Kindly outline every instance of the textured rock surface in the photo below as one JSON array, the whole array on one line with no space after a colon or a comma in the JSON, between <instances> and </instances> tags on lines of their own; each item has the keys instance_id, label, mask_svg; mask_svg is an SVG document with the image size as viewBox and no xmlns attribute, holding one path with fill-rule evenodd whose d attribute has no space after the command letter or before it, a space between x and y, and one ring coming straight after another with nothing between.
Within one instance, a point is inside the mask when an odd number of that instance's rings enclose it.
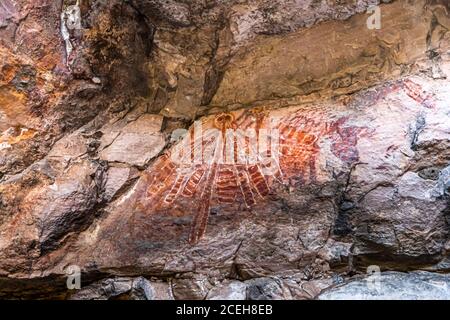
<instances>
[{"instance_id":1,"label":"textured rock surface","mask_svg":"<svg viewBox=\"0 0 450 320\"><path fill-rule=\"evenodd\" d=\"M0 2L0 297L14 298L129 299L314 299L323 291L377 264L383 270L426 270L444 273L450 271L450 81L450 7L446 1L435 0L405 1L298 1L282 0L226 1L142 0L120 1L4 0ZM387 273L390 291L406 276L405 286L427 286L424 274ZM67 267L74 265L81 268L82 290L74 292L66 290ZM373 5L381 5L381 29L368 29L366 10ZM321 295L340 297L355 291L365 295L357 281ZM80 25L72 29L71 14L80 11ZM441 291L429 291L435 298Z\"/></svg>"},{"instance_id":2,"label":"textured rock surface","mask_svg":"<svg viewBox=\"0 0 450 320\"><path fill-rule=\"evenodd\" d=\"M173 300L172 294L169 286L161 282L152 282L142 277L136 278L111 278L100 281L81 289L68 298L72 300L109 300L113 299L120 300Z\"/></svg>"},{"instance_id":3,"label":"textured rock surface","mask_svg":"<svg viewBox=\"0 0 450 320\"><path fill-rule=\"evenodd\" d=\"M372 275L367 278L358 280L354 280L332 289L324 292L318 298L322 300L450 300L450 279L448 275L443 275L424 272L401 273L399 272L386 272L376 276Z\"/></svg>"}]
</instances>

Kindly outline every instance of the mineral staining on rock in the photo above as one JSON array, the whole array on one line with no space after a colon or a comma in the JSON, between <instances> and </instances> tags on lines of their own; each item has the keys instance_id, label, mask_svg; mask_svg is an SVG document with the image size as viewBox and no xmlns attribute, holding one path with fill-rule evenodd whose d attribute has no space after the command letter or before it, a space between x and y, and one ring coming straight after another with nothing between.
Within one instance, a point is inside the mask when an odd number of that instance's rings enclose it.
<instances>
[{"instance_id":1,"label":"mineral staining on rock","mask_svg":"<svg viewBox=\"0 0 450 320\"><path fill-rule=\"evenodd\" d=\"M5 0L0 2L0 296L10 298L39 297L82 299L306 299L346 296L350 293L367 295L358 282L347 284L351 275L361 276L371 264L386 270L408 271L418 269L444 273L450 270L449 210L450 118L450 30L449 8L445 1L264 1L152 1L49 1ZM400 279L412 288L429 288L430 281L448 281L432 274L382 274L396 289ZM68 265L81 268L83 290L68 292L65 283ZM382 29L367 29L367 7L380 4ZM447 295L443 290L429 290L430 297ZM392 296L389 291L372 298ZM68 28L77 19L78 28Z\"/></svg>"}]
</instances>

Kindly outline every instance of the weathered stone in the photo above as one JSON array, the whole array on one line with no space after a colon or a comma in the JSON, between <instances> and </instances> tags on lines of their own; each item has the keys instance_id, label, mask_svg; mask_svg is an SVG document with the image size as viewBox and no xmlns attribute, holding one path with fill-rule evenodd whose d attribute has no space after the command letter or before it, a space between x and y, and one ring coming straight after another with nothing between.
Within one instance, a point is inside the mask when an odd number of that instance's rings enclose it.
<instances>
[{"instance_id":1,"label":"weathered stone","mask_svg":"<svg viewBox=\"0 0 450 320\"><path fill-rule=\"evenodd\" d=\"M301 280L294 276L294 277L283 279L283 283L287 290L285 291L289 294L283 298L285 299L306 300L315 299L322 291L336 284L333 278L320 279L307 281Z\"/></svg>"},{"instance_id":2,"label":"weathered stone","mask_svg":"<svg viewBox=\"0 0 450 320\"><path fill-rule=\"evenodd\" d=\"M323 290L375 264L386 270L414 270L449 271L450 120L450 32L449 6L444 0L348 1L279 0L187 1L55 1L5 0L0 2L0 298L61 298L71 296L65 285L67 265L78 265L88 286L73 296L82 299L315 299ZM381 29L368 29L366 9L373 5L381 5ZM70 21L79 9L81 22L73 29Z\"/></svg>"},{"instance_id":3,"label":"weathered stone","mask_svg":"<svg viewBox=\"0 0 450 320\"><path fill-rule=\"evenodd\" d=\"M408 172L402 176L399 182L398 189L399 195L403 197L408 197L416 199L425 201L429 201L433 200L432 195L432 191L436 184L434 181L426 180L422 178L417 174L412 172Z\"/></svg>"},{"instance_id":4,"label":"weathered stone","mask_svg":"<svg viewBox=\"0 0 450 320\"><path fill-rule=\"evenodd\" d=\"M186 278L174 279L172 282L172 290L174 298L178 300L204 300L212 286L209 282L208 278L203 275L194 275L194 278Z\"/></svg>"},{"instance_id":5,"label":"weathered stone","mask_svg":"<svg viewBox=\"0 0 450 320\"><path fill-rule=\"evenodd\" d=\"M77 166L72 166L62 179L56 179L54 183L49 186L47 192L43 194L43 201L40 207L38 204L35 212L40 219L39 223L40 227L40 234L39 241L43 250L53 246L55 241L70 231L75 231L86 221L92 220L94 212L91 211L97 203L98 197L98 191L95 182L90 176L95 172L96 168L92 168L89 164L84 164Z\"/></svg>"},{"instance_id":6,"label":"weathered stone","mask_svg":"<svg viewBox=\"0 0 450 320\"><path fill-rule=\"evenodd\" d=\"M214 287L208 294L206 298L208 300L246 300L246 292L247 286L245 283L238 281L225 281Z\"/></svg>"},{"instance_id":7,"label":"weathered stone","mask_svg":"<svg viewBox=\"0 0 450 320\"><path fill-rule=\"evenodd\" d=\"M376 35L366 27L367 16L361 15L350 18L350 23L346 26L338 22L322 24L306 32L302 30L284 37L266 37L257 42L245 55L237 56L231 67L226 72L219 88L212 101L212 105L225 106L233 105L244 106L254 101L268 100L307 96L311 94L310 100L316 99L322 95L335 95L351 93L373 84L399 72L397 65L408 65L426 52L426 34L422 30L428 28L433 15L425 16L420 6L414 7L398 0L389 6L390 10L383 10L383 29ZM389 69L379 62L387 60L396 61ZM332 50L340 46L347 46L346 50ZM392 51L401 42L400 51L396 52ZM325 42L330 49L322 49ZM398 24L406 27L399 29ZM391 30L398 30L395 35ZM346 60L345 66L340 62ZM418 17L422 18L418 24Z\"/></svg>"},{"instance_id":8,"label":"weathered stone","mask_svg":"<svg viewBox=\"0 0 450 320\"><path fill-rule=\"evenodd\" d=\"M285 294L283 291L283 287L282 283L279 279L265 278L259 278L251 280L246 282L247 286L247 298L250 300L277 300L286 299Z\"/></svg>"},{"instance_id":9,"label":"weathered stone","mask_svg":"<svg viewBox=\"0 0 450 320\"><path fill-rule=\"evenodd\" d=\"M378 275L372 275L366 278L353 280L338 287L328 290L317 297L322 300L446 300L450 299L450 279L448 275L443 275L434 273L422 272L401 273L397 272L383 272Z\"/></svg>"},{"instance_id":10,"label":"weathered stone","mask_svg":"<svg viewBox=\"0 0 450 320\"><path fill-rule=\"evenodd\" d=\"M165 282L151 282L151 286L153 290L153 299L156 300L174 300L174 297L172 291L171 285Z\"/></svg>"},{"instance_id":11,"label":"weathered stone","mask_svg":"<svg viewBox=\"0 0 450 320\"><path fill-rule=\"evenodd\" d=\"M329 239L324 247L318 252L320 257L326 261L327 261L332 265L336 267L341 266L348 266L349 260L351 255L351 251L352 243L339 242L332 239Z\"/></svg>"},{"instance_id":12,"label":"weathered stone","mask_svg":"<svg viewBox=\"0 0 450 320\"><path fill-rule=\"evenodd\" d=\"M118 297L131 291L134 287L133 288L134 283L132 279L128 278L109 278L111 279L106 279L82 289L78 291L69 298L75 300L106 300ZM149 292L145 293L144 290L144 294L151 293Z\"/></svg>"},{"instance_id":13,"label":"weathered stone","mask_svg":"<svg viewBox=\"0 0 450 320\"><path fill-rule=\"evenodd\" d=\"M116 277L99 281L82 288L69 296L69 299L76 300L112 300L116 299L125 300L173 300L169 286L167 283L150 281L143 277L132 278L124 277Z\"/></svg>"},{"instance_id":14,"label":"weathered stone","mask_svg":"<svg viewBox=\"0 0 450 320\"><path fill-rule=\"evenodd\" d=\"M104 187L104 197L106 201L110 201L116 194L125 184L129 180L130 176L130 168L124 167L125 168L119 167L109 167L107 174L106 183Z\"/></svg>"},{"instance_id":15,"label":"weathered stone","mask_svg":"<svg viewBox=\"0 0 450 320\"><path fill-rule=\"evenodd\" d=\"M162 118L160 117L149 115L143 115L136 120L126 125L117 135L111 143L111 144L101 151L100 158L104 161L125 163L142 167L150 160L161 152L165 145L165 137L159 132L161 128Z\"/></svg>"},{"instance_id":16,"label":"weathered stone","mask_svg":"<svg viewBox=\"0 0 450 320\"><path fill-rule=\"evenodd\" d=\"M134 300L154 300L156 296L155 290L153 288L151 282L146 279L142 277L140 277L133 280L132 289L131 288L130 298Z\"/></svg>"}]
</instances>

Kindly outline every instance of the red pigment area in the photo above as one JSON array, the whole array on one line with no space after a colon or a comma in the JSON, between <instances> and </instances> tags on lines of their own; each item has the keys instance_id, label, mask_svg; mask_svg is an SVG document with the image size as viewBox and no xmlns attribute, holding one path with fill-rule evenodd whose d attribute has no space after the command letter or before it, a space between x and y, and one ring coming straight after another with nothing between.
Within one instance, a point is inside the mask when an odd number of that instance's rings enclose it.
<instances>
[{"instance_id":1,"label":"red pigment area","mask_svg":"<svg viewBox=\"0 0 450 320\"><path fill-rule=\"evenodd\" d=\"M257 157L255 162L238 163L237 137L225 141L224 125L217 136L206 135L206 129L198 139L202 141L193 141L194 133L190 133L191 142L184 144L194 150L184 151L188 159L193 160L191 164L175 164L169 154L162 156L147 173L147 185L145 195L138 200L140 209L154 211L162 209L175 208L182 199L192 199L188 204L182 202L181 206L194 206L185 209L193 213L193 219L189 239L191 243L197 242L205 232L211 207L215 205L229 205L240 204L250 208L268 196L274 183L281 183L296 187L316 181L317 177L316 167L317 157L320 151L319 140L323 138L332 139L331 152L345 163L358 161L358 152L357 148L358 136L364 134L365 128L345 125L349 119L344 117L332 123L314 120L296 113L280 120L276 126L279 138L278 149L273 149L271 138L267 139L264 151L267 157L272 156L272 171L267 171L267 162ZM221 113L220 119L214 122L213 126L222 125L225 120L227 128L237 128L243 130L256 127L255 136L263 129L269 130L274 128L267 128L265 120L266 115L249 111L236 118ZM248 154L254 146L255 141L247 137L244 145L239 145ZM231 163L224 162L226 150L231 150L232 158ZM200 155L203 160L208 159L213 161L194 162L194 154Z\"/></svg>"}]
</instances>

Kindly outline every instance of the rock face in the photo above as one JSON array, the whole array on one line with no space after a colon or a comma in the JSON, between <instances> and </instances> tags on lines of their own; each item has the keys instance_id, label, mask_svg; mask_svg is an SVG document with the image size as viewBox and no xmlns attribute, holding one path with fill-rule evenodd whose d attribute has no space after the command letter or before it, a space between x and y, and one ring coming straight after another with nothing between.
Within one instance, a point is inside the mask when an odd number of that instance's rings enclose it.
<instances>
[{"instance_id":1,"label":"rock face","mask_svg":"<svg viewBox=\"0 0 450 320\"><path fill-rule=\"evenodd\" d=\"M324 300L420 300L450 300L450 289L449 285L450 279L448 275L443 275L426 272L413 272L408 274L397 272L386 272L377 276L372 275L367 278L359 280L355 280L324 292L318 298Z\"/></svg>"},{"instance_id":2,"label":"rock face","mask_svg":"<svg viewBox=\"0 0 450 320\"><path fill-rule=\"evenodd\" d=\"M446 1L433 0L407 1L210 1L53 1L3 0L0 9L0 298L138 299L299 299L360 297L391 298L404 279L405 294L447 278L433 273L450 271L450 81L450 7ZM373 295L364 290L360 276L373 264L384 270L406 271L426 270L431 273L381 273L387 290ZM67 290L68 267L80 268L81 290ZM413 298L446 298L447 290L430 289L426 295L407 296ZM376 28L368 22L380 9L381 24Z\"/></svg>"},{"instance_id":3,"label":"rock face","mask_svg":"<svg viewBox=\"0 0 450 320\"><path fill-rule=\"evenodd\" d=\"M136 278L110 278L97 282L77 291L68 298L72 300L109 300L113 299L120 300L156 300L173 300L172 294L170 288L167 284L160 282L152 282L142 277Z\"/></svg>"}]
</instances>

